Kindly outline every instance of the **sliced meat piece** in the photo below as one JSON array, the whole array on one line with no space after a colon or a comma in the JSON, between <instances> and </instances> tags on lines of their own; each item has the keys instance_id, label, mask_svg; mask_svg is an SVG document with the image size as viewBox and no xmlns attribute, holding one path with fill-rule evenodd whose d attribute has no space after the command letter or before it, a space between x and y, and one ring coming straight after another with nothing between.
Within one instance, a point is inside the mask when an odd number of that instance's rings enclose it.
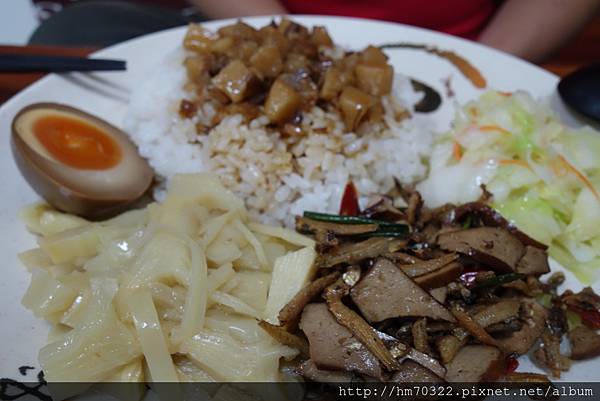
<instances>
[{"instance_id":1,"label":"sliced meat piece","mask_svg":"<svg viewBox=\"0 0 600 401\"><path fill-rule=\"evenodd\" d=\"M422 260L413 255L401 252L395 252L391 253L388 253L381 255L392 261L403 264L413 264L421 262L423 262Z\"/></svg>"},{"instance_id":2,"label":"sliced meat piece","mask_svg":"<svg viewBox=\"0 0 600 401\"><path fill-rule=\"evenodd\" d=\"M575 294L569 290L565 291L561 296L563 303L567 305L568 308L579 314L585 324L592 328L600 329L600 325L598 322L597 314L600 309L600 296L595 293L591 287L587 287Z\"/></svg>"},{"instance_id":3,"label":"sliced meat piece","mask_svg":"<svg viewBox=\"0 0 600 401\"><path fill-rule=\"evenodd\" d=\"M463 270L463 265L457 262L453 262L437 270L413 278L414 282L424 289L430 289L447 285L449 283L459 278Z\"/></svg>"},{"instance_id":4,"label":"sliced meat piece","mask_svg":"<svg viewBox=\"0 0 600 401\"><path fill-rule=\"evenodd\" d=\"M351 297L366 319L370 322L378 322L389 318L400 317L427 317L437 320L445 320L455 322L454 318L446 308L440 304L428 293L416 284L392 262L386 259L378 259L376 263L351 291Z\"/></svg>"},{"instance_id":5,"label":"sliced meat piece","mask_svg":"<svg viewBox=\"0 0 600 401\"><path fill-rule=\"evenodd\" d=\"M438 338L436 343L441 360L444 364L448 364L453 359L460 349L466 342L466 339L460 339L453 335L448 335Z\"/></svg>"},{"instance_id":6,"label":"sliced meat piece","mask_svg":"<svg viewBox=\"0 0 600 401\"><path fill-rule=\"evenodd\" d=\"M513 353L524 354L528 352L535 342L541 335L545 328L545 322L548 316L547 310L533 299L523 299L520 313L523 324L522 328L518 331L514 332L508 337L496 340L498 345L505 353Z\"/></svg>"},{"instance_id":7,"label":"sliced meat piece","mask_svg":"<svg viewBox=\"0 0 600 401\"><path fill-rule=\"evenodd\" d=\"M457 320L460 326L475 338L475 339L484 344L495 346L497 345L496 340L487 333L484 328L474 321L472 317L467 314L457 303L451 306L451 311ZM464 339L463 335L459 336Z\"/></svg>"},{"instance_id":8,"label":"sliced meat piece","mask_svg":"<svg viewBox=\"0 0 600 401\"><path fill-rule=\"evenodd\" d=\"M448 203L441 206L432 209L426 208L423 209L419 220L418 225L424 227L430 225L440 228L438 227L449 224L454 222L453 216L456 208L453 204Z\"/></svg>"},{"instance_id":9,"label":"sliced meat piece","mask_svg":"<svg viewBox=\"0 0 600 401\"><path fill-rule=\"evenodd\" d=\"M540 275L548 273L550 269L548 262L548 257L547 253L543 250L532 246L526 246L524 255L521 258L517 264L516 272L526 274Z\"/></svg>"},{"instance_id":10,"label":"sliced meat piece","mask_svg":"<svg viewBox=\"0 0 600 401\"><path fill-rule=\"evenodd\" d=\"M446 373L446 368L436 359L424 353L420 352L413 348L410 348L408 354L403 358L412 360L431 371L435 374L440 377L444 377Z\"/></svg>"},{"instance_id":11,"label":"sliced meat piece","mask_svg":"<svg viewBox=\"0 0 600 401\"><path fill-rule=\"evenodd\" d=\"M411 360L405 360L400 366L400 370L394 373L390 380L391 382L402 383L442 383L445 381L428 369Z\"/></svg>"},{"instance_id":12,"label":"sliced meat piece","mask_svg":"<svg viewBox=\"0 0 600 401\"><path fill-rule=\"evenodd\" d=\"M544 250L548 248L547 246L535 240L516 228L512 223L507 220L498 212L483 202L470 202L455 208L452 212L448 214L451 223L460 223L465 216L474 216L479 218L487 226L504 228L514 235L525 245L529 245Z\"/></svg>"},{"instance_id":13,"label":"sliced meat piece","mask_svg":"<svg viewBox=\"0 0 600 401\"><path fill-rule=\"evenodd\" d=\"M426 318L421 318L416 321L412 326L411 332L412 330L413 344L415 349L419 351L427 354L431 354L428 342L429 340L427 332L427 322Z\"/></svg>"},{"instance_id":14,"label":"sliced meat piece","mask_svg":"<svg viewBox=\"0 0 600 401\"><path fill-rule=\"evenodd\" d=\"M579 325L568 333L568 337L571 345L571 359L577 360L595 357L600 355L600 335L593 330L584 325Z\"/></svg>"},{"instance_id":15,"label":"sliced meat piece","mask_svg":"<svg viewBox=\"0 0 600 401\"><path fill-rule=\"evenodd\" d=\"M533 357L541 367L548 369L553 377L557 378L561 378L561 372L567 371L571 368L572 361L568 358L560 353L560 346L561 338L552 334L549 329L546 329L542 335L539 347L532 353Z\"/></svg>"},{"instance_id":16,"label":"sliced meat piece","mask_svg":"<svg viewBox=\"0 0 600 401\"><path fill-rule=\"evenodd\" d=\"M330 383L340 383L351 382L353 377L352 373L347 372L343 371L337 371L325 370L319 369L312 359L308 359L300 365L300 374L306 378L317 382Z\"/></svg>"},{"instance_id":17,"label":"sliced meat piece","mask_svg":"<svg viewBox=\"0 0 600 401\"><path fill-rule=\"evenodd\" d=\"M394 356L379 336L376 330L371 326L356 312L343 304L342 298L349 294L350 286L345 283L343 279L327 287L323 295L327 303L327 307L338 323L347 328L354 336L359 341L382 363L384 367L391 371L395 370L399 366Z\"/></svg>"},{"instance_id":18,"label":"sliced meat piece","mask_svg":"<svg viewBox=\"0 0 600 401\"><path fill-rule=\"evenodd\" d=\"M364 210L359 214L368 218L392 222L406 222L406 214L394 206L393 198L386 196L382 196L378 201L370 205Z\"/></svg>"},{"instance_id":19,"label":"sliced meat piece","mask_svg":"<svg viewBox=\"0 0 600 401\"><path fill-rule=\"evenodd\" d=\"M396 358L401 362L407 360L411 360L415 362L429 370L439 377L444 377L446 373L445 367L441 365L438 360L407 345L396 338L380 331L376 331L378 336L390 349Z\"/></svg>"},{"instance_id":20,"label":"sliced meat piece","mask_svg":"<svg viewBox=\"0 0 600 401\"><path fill-rule=\"evenodd\" d=\"M513 332L519 331L523 326L522 322L515 318L516 319L510 319L504 322L491 325L486 328L486 331L491 334L494 335L506 336Z\"/></svg>"},{"instance_id":21,"label":"sliced meat piece","mask_svg":"<svg viewBox=\"0 0 600 401\"><path fill-rule=\"evenodd\" d=\"M504 229L495 227L479 227L463 230L443 233L438 236L438 244L443 249L464 254L469 256L478 261L485 264L497 272L507 273L516 271L517 263L523 255L525 250L523 244L514 236Z\"/></svg>"},{"instance_id":22,"label":"sliced meat piece","mask_svg":"<svg viewBox=\"0 0 600 401\"><path fill-rule=\"evenodd\" d=\"M299 319L303 309L308 304L315 298L322 293L324 289L335 282L339 276L339 272L334 272L330 274L319 278L311 282L301 289L279 312L278 317L281 326L285 326L291 332L295 331Z\"/></svg>"},{"instance_id":23,"label":"sliced meat piece","mask_svg":"<svg viewBox=\"0 0 600 401\"><path fill-rule=\"evenodd\" d=\"M436 288L429 290L430 295L437 301L441 304L445 304L446 299L448 292L448 290L446 286L442 287Z\"/></svg>"},{"instance_id":24,"label":"sliced meat piece","mask_svg":"<svg viewBox=\"0 0 600 401\"><path fill-rule=\"evenodd\" d=\"M311 359L319 369L332 370L340 370L359 373L378 378L382 374L381 366L377 358L343 326L337 322L324 303L314 303L305 306L300 323L300 327L307 337L309 342Z\"/></svg>"},{"instance_id":25,"label":"sliced meat piece","mask_svg":"<svg viewBox=\"0 0 600 401\"><path fill-rule=\"evenodd\" d=\"M320 267L327 268L343 263L353 264L367 258L374 258L380 255L401 249L406 245L406 241L389 238L375 237L356 243L352 243L344 244L323 255L317 260Z\"/></svg>"},{"instance_id":26,"label":"sliced meat piece","mask_svg":"<svg viewBox=\"0 0 600 401\"><path fill-rule=\"evenodd\" d=\"M500 378L504 363L502 353L498 348L492 346L482 345L469 345L462 348L456 355L451 362L446 365L447 371L445 379L449 382L471 382L492 381Z\"/></svg>"},{"instance_id":27,"label":"sliced meat piece","mask_svg":"<svg viewBox=\"0 0 600 401\"><path fill-rule=\"evenodd\" d=\"M411 264L403 264L399 266L409 277L414 277L422 275L439 269L457 260L459 256L458 254L452 253L433 259L422 261L414 261L408 262Z\"/></svg>"},{"instance_id":28,"label":"sliced meat piece","mask_svg":"<svg viewBox=\"0 0 600 401\"><path fill-rule=\"evenodd\" d=\"M506 299L485 307L473 316L473 320L481 326L485 328L492 325L503 322L510 318L518 315L521 305L520 299Z\"/></svg>"}]
</instances>

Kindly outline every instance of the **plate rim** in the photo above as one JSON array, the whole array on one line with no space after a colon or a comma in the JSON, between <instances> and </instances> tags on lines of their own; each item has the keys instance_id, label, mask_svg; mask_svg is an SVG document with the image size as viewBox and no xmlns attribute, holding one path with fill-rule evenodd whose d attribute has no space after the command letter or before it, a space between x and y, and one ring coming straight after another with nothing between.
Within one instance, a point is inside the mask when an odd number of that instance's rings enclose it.
<instances>
[{"instance_id":1,"label":"plate rim","mask_svg":"<svg viewBox=\"0 0 600 401\"><path fill-rule=\"evenodd\" d=\"M498 58L500 62L518 66L534 74L542 75L549 82L558 82L559 77L552 73L534 64L499 50L481 44L477 42L424 28L399 23L362 18L336 16L292 14L289 18L305 24L325 23L334 24L358 22L362 24L371 24L379 26L402 29L414 32L416 36L425 36L426 40L420 42L435 45L435 41L439 38L444 42L444 49L461 51L465 49L473 49L477 59L468 56L469 61L477 62L478 59L483 57ZM47 83L60 78L62 74L51 73L31 84L14 95L0 106L0 115L8 120L13 117L8 112L16 112L19 107L20 103L27 103L27 97L43 89ZM169 35L185 30L186 26L182 25L133 38L96 51L90 54L91 57L103 57L115 51L138 46L137 42L142 42ZM238 18L228 18L209 21L200 23L213 29L224 24L235 22ZM254 24L258 24L273 18L282 17L279 15L268 15L270 16L245 17L241 20ZM35 318L36 321L44 322L42 318ZM482 71L487 78L491 78L491 76ZM180 46L179 42L173 45ZM0 308L0 313L5 309ZM493 89L489 85L487 89ZM552 92L556 88L551 88Z\"/></svg>"},{"instance_id":2,"label":"plate rim","mask_svg":"<svg viewBox=\"0 0 600 401\"><path fill-rule=\"evenodd\" d=\"M554 80L558 83L559 76L533 63L513 55L475 41L426 28L400 23L367 18L311 14L291 14L285 15L291 19L299 18L305 20L330 20L334 22L359 22L411 30L429 35L442 37L446 40L454 41L464 46L471 47L484 52L491 52L494 56L503 58L530 68L535 69L537 73L541 73ZM109 46L90 53L87 57L102 57L106 54L118 49L134 45L138 42L184 30L188 25L181 25L176 27L166 29L142 35ZM0 105L0 114L11 107L13 103L18 103L21 98L49 81L55 79L64 74L56 73L49 73L16 93ZM201 25L218 26L237 21L257 22L265 20L285 17L282 15L269 15L219 19L199 22Z\"/></svg>"}]
</instances>

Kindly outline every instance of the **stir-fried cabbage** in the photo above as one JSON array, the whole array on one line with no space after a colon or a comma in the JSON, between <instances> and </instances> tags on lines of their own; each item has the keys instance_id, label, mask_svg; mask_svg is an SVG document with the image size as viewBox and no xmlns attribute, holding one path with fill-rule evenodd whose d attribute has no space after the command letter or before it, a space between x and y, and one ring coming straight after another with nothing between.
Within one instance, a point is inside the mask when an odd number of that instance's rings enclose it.
<instances>
[{"instance_id":1,"label":"stir-fried cabbage","mask_svg":"<svg viewBox=\"0 0 600 401\"><path fill-rule=\"evenodd\" d=\"M562 124L548 107L537 102L526 92L503 93L490 91L458 111L451 131L439 139L435 146L430 163L430 176L418 186L428 205L434 207L447 202L461 203L477 199L481 193L480 185L484 183L493 195L493 206L522 230L536 239L550 246L549 254L573 272L585 283L592 283L600 274L600 134L589 127L574 130Z\"/></svg>"},{"instance_id":2,"label":"stir-fried cabbage","mask_svg":"<svg viewBox=\"0 0 600 401\"><path fill-rule=\"evenodd\" d=\"M313 277L315 256L313 240L289 230L250 223L242 202L225 189L215 178L207 175L182 175L174 177L165 202L127 213L107 221L94 223L60 213L46 206L37 205L26 210L24 216L27 226L39 236L39 248L24 252L20 258L32 274L31 283L22 303L37 316L54 324L49 343L40 351L39 358L48 382L101 382L100 388L126 400L143 396L143 387L131 386L129 392L120 391L118 386L109 386L108 381L144 382L205 381L269 381L280 379L280 358L293 358L299 351L280 344L259 327L257 319L273 318L275 308L284 304ZM68 386L53 393L57 399L72 396L77 387ZM157 386L156 391L163 399L178 399L175 393ZM293 275L280 276L290 270Z\"/></svg>"}]
</instances>

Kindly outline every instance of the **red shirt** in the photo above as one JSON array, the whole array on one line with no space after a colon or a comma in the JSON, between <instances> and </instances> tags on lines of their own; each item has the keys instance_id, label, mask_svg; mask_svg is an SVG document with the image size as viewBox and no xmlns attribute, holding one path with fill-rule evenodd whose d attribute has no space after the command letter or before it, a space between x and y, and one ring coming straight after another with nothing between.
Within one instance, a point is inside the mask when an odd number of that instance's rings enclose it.
<instances>
[{"instance_id":1,"label":"red shirt","mask_svg":"<svg viewBox=\"0 0 600 401\"><path fill-rule=\"evenodd\" d=\"M309 14L336 15L376 19L397 22L435 30L471 39L476 39L490 19L497 8L498 1L492 0L281 0L281 2L291 14Z\"/></svg>"}]
</instances>

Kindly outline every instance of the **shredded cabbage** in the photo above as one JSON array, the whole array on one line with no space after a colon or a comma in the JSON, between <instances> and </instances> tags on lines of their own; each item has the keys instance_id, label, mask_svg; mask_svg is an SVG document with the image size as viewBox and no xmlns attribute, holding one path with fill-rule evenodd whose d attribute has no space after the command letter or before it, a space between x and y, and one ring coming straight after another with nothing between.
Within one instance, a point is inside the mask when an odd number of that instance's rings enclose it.
<instances>
[{"instance_id":1,"label":"shredded cabbage","mask_svg":"<svg viewBox=\"0 0 600 401\"><path fill-rule=\"evenodd\" d=\"M430 208L449 202L458 203L475 200L481 195L480 184L486 184L488 190L494 195L493 206L526 233L549 246L550 255L575 274L583 282L590 285L600 274L600 175L600 134L589 127L574 129L563 125L547 106L536 101L528 93L520 91L509 94L489 91L457 112L452 130L438 139L432 153L429 177L417 186Z\"/></svg>"}]
</instances>

